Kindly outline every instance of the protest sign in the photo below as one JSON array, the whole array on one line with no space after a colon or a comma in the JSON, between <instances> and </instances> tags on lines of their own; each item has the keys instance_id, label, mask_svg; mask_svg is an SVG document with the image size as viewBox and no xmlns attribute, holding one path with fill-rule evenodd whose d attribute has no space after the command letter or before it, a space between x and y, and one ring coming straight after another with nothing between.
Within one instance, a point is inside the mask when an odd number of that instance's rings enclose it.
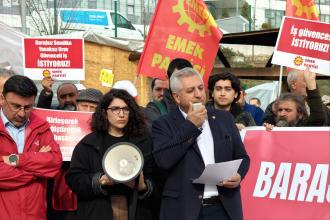
<instances>
[{"instance_id":1,"label":"protest sign","mask_svg":"<svg viewBox=\"0 0 330 220\"><path fill-rule=\"evenodd\" d=\"M284 17L273 56L272 63L302 70L310 69L310 71L330 76L330 28L330 24L322 22L301 19L289 17Z\"/></svg>"},{"instance_id":2,"label":"protest sign","mask_svg":"<svg viewBox=\"0 0 330 220\"><path fill-rule=\"evenodd\" d=\"M72 39L50 38L24 38L24 75L34 80L40 80L44 77L51 77L56 80L85 80L84 67L84 60L83 39Z\"/></svg>"}]
</instances>

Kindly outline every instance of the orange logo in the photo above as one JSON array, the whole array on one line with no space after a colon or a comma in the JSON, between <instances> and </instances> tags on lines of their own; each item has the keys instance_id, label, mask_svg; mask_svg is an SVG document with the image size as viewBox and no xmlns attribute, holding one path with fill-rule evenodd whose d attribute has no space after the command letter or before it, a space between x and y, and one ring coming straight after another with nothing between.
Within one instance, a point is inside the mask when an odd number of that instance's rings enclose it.
<instances>
[{"instance_id":1,"label":"orange logo","mask_svg":"<svg viewBox=\"0 0 330 220\"><path fill-rule=\"evenodd\" d=\"M43 70L42 75L43 73L44 78L52 77L51 76L51 74L49 70Z\"/></svg>"},{"instance_id":2,"label":"orange logo","mask_svg":"<svg viewBox=\"0 0 330 220\"><path fill-rule=\"evenodd\" d=\"M296 66L300 66L303 62L303 58L299 56L294 59L294 63Z\"/></svg>"},{"instance_id":3,"label":"orange logo","mask_svg":"<svg viewBox=\"0 0 330 220\"><path fill-rule=\"evenodd\" d=\"M208 10L206 6L200 3L202 1L198 0L178 0L178 3L174 6L172 7L172 11L180 14L180 18L177 22L180 26L184 24L188 24L188 31L192 33L195 31L199 32L200 37L204 37L206 31L210 36L211 34L211 28L213 27L217 27L217 25L214 19Z\"/></svg>"},{"instance_id":4,"label":"orange logo","mask_svg":"<svg viewBox=\"0 0 330 220\"><path fill-rule=\"evenodd\" d=\"M318 16L318 12L317 8L314 3L314 0L291 0L292 5L296 8L295 15L297 17L305 18L307 19L311 19L313 16L317 18Z\"/></svg>"}]
</instances>

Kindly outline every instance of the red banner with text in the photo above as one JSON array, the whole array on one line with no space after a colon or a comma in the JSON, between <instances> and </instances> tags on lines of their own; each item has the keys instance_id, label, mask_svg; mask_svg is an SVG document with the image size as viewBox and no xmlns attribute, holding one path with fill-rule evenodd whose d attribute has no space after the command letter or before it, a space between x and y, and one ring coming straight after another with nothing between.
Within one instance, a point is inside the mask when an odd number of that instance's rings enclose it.
<instances>
[{"instance_id":1,"label":"red banner with text","mask_svg":"<svg viewBox=\"0 0 330 220\"><path fill-rule=\"evenodd\" d=\"M330 154L330 127L323 128L287 128L277 129L273 131L257 130L248 130L243 141L251 159L251 164L250 169L242 184L242 197L244 213L244 219L252 220L256 219L289 220L295 219L304 220L330 220L330 179L329 174Z\"/></svg>"},{"instance_id":2,"label":"red banner with text","mask_svg":"<svg viewBox=\"0 0 330 220\"><path fill-rule=\"evenodd\" d=\"M219 48L219 44L222 34L214 19L208 10L203 0L159 0L156 8L142 55L138 67L138 73L151 77L166 79L166 71L171 60L177 58L184 58L191 62L196 70L201 73L203 80L207 83L208 77L212 70L215 57Z\"/></svg>"},{"instance_id":3,"label":"red banner with text","mask_svg":"<svg viewBox=\"0 0 330 220\"><path fill-rule=\"evenodd\" d=\"M50 124L51 130L54 135L54 139L60 146L60 147L64 161L70 161L72 154L73 150L80 140L85 136L91 132L90 128L90 124L92 113L89 112L69 111L51 110L47 109L35 108L33 111L41 118L45 120Z\"/></svg>"}]
</instances>

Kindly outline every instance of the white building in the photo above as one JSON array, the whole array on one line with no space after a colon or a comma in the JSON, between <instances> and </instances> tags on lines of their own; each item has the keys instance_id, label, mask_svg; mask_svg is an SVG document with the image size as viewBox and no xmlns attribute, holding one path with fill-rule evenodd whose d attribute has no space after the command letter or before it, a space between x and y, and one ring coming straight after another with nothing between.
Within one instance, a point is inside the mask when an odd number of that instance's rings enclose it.
<instances>
[{"instance_id":1,"label":"white building","mask_svg":"<svg viewBox=\"0 0 330 220\"><path fill-rule=\"evenodd\" d=\"M224 17L237 17L240 15L245 2L248 2L248 13L251 18L251 24L244 30L257 30L261 29L263 24L269 28L275 28L280 26L282 18L285 14L286 0L204 0L210 11L215 17L215 19L220 19ZM49 8L53 8L55 2L62 4L58 7L77 8L104 9L109 9L114 10L114 0L0 0L0 20L13 27L18 29L22 29L22 23L20 15L22 11L21 2L35 1L33 2L42 2ZM117 0L118 10L134 24L145 25L150 23L153 13L157 3L157 0ZM330 23L330 0L315 0L317 7L320 12L320 17L321 21ZM27 17L27 22L26 33L30 35L29 17ZM240 26L237 30L242 28L242 24L239 23Z\"/></svg>"}]
</instances>

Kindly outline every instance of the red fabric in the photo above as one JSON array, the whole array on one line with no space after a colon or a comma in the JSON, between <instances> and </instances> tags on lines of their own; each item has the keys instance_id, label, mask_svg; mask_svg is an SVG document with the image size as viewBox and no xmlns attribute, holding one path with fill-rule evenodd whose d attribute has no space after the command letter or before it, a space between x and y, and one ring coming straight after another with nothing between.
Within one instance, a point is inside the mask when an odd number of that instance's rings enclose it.
<instances>
[{"instance_id":1,"label":"red fabric","mask_svg":"<svg viewBox=\"0 0 330 220\"><path fill-rule=\"evenodd\" d=\"M191 1L179 0L158 0L150 28L141 57L139 61L137 72L143 75L156 78L166 79L168 66L171 60L175 58L183 58L191 62L193 66L201 75L206 86L209 76L213 68L214 60L218 50L220 41L222 34L215 21L202 0Z\"/></svg>"},{"instance_id":2,"label":"red fabric","mask_svg":"<svg viewBox=\"0 0 330 220\"><path fill-rule=\"evenodd\" d=\"M25 131L25 145L23 153L19 155L19 167L10 166L0 161L0 219L27 219L31 220L40 219L46 219L46 180L55 176L59 171L62 161L62 157L59 146L55 141L49 125L46 121L39 119L32 111L30 118L30 122ZM6 130L0 117L0 155L18 154L17 147L15 143ZM40 148L47 145L51 146L51 151L47 152L39 153Z\"/></svg>"},{"instance_id":3,"label":"red fabric","mask_svg":"<svg viewBox=\"0 0 330 220\"><path fill-rule=\"evenodd\" d=\"M54 210L70 211L74 211L77 210L77 195L74 193L72 191L68 186L65 181L65 174L66 174L68 170L63 168L62 168L59 173L55 176L54 181L54 185L52 197L52 205Z\"/></svg>"},{"instance_id":4,"label":"red fabric","mask_svg":"<svg viewBox=\"0 0 330 220\"><path fill-rule=\"evenodd\" d=\"M286 5L286 16L295 17L304 19L320 21L319 16L318 10L314 2L314 0L287 0Z\"/></svg>"}]
</instances>

